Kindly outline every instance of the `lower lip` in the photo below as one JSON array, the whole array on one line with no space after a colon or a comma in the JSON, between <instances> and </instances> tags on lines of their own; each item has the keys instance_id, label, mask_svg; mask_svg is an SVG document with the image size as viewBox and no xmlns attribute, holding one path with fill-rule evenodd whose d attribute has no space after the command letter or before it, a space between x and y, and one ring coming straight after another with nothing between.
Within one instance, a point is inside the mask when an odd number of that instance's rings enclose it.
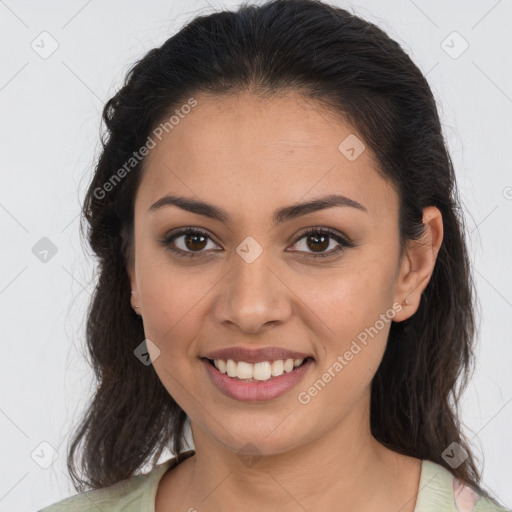
<instances>
[{"instance_id":1,"label":"lower lip","mask_svg":"<svg viewBox=\"0 0 512 512\"><path fill-rule=\"evenodd\" d=\"M244 401L262 401L274 399L282 395L295 386L303 377L313 363L313 359L307 359L305 363L291 371L265 381L255 382L246 382L234 379L222 373L206 359L201 359L211 379L218 389L227 396L234 399Z\"/></svg>"}]
</instances>

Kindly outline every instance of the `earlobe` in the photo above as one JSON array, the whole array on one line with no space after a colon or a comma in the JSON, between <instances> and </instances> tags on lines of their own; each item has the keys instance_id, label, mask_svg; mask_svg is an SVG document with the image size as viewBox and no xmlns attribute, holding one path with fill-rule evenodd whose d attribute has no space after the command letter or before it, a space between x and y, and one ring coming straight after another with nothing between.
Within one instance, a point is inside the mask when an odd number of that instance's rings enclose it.
<instances>
[{"instance_id":1,"label":"earlobe","mask_svg":"<svg viewBox=\"0 0 512 512\"><path fill-rule=\"evenodd\" d=\"M138 293L136 289L132 289L131 292L131 305L134 311L139 317L141 316L140 311L141 309L139 305L139 301L140 301Z\"/></svg>"},{"instance_id":2,"label":"earlobe","mask_svg":"<svg viewBox=\"0 0 512 512\"><path fill-rule=\"evenodd\" d=\"M137 314L139 314L140 307L139 304L140 301L136 282L135 277L135 271L133 265L129 264L127 266L127 273L129 277L130 284L131 290L131 295L130 299L132 307Z\"/></svg>"},{"instance_id":3,"label":"earlobe","mask_svg":"<svg viewBox=\"0 0 512 512\"><path fill-rule=\"evenodd\" d=\"M398 322L405 320L413 315L417 310L420 304L422 294L432 275L443 238L443 226L442 215L438 208L430 206L423 209L423 219L424 231L422 236L417 240L411 240L407 242L407 248L402 258L395 294L395 301L402 306L393 319Z\"/></svg>"},{"instance_id":4,"label":"earlobe","mask_svg":"<svg viewBox=\"0 0 512 512\"><path fill-rule=\"evenodd\" d=\"M140 306L134 304L134 302L138 299L134 299L132 298L132 303L132 307L137 315L140 316L141 316L138 311L140 308ZM132 297L136 294L137 293L133 290L131 290L131 293Z\"/></svg>"}]
</instances>

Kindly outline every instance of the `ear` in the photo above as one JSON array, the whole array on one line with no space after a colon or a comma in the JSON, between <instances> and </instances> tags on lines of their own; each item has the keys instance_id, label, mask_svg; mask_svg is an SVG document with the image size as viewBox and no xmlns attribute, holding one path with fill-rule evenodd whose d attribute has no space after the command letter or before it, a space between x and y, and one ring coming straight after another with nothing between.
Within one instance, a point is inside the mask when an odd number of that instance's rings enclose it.
<instances>
[{"instance_id":1,"label":"ear","mask_svg":"<svg viewBox=\"0 0 512 512\"><path fill-rule=\"evenodd\" d=\"M127 271L129 278L131 290L131 303L132 307L137 314L140 308L139 305L140 302L138 292L135 276L135 271L133 263L130 262L127 266Z\"/></svg>"},{"instance_id":2,"label":"ear","mask_svg":"<svg viewBox=\"0 0 512 512\"><path fill-rule=\"evenodd\" d=\"M423 235L417 240L411 240L407 242L407 246L400 263L400 267L395 290L395 302L402 306L392 320L399 322L405 320L413 315L418 309L422 294L432 275L438 254L443 238L443 224L442 215L438 208L430 206L423 209L423 223L425 227Z\"/></svg>"},{"instance_id":3,"label":"ear","mask_svg":"<svg viewBox=\"0 0 512 512\"><path fill-rule=\"evenodd\" d=\"M122 242L122 246L123 254L125 254L126 268L127 273L129 278L131 293L131 299L130 299L133 310L134 309L135 313L140 314L140 310L139 303L140 303L137 286L135 272L134 251L132 246L131 248L126 231L126 226L121 231Z\"/></svg>"}]
</instances>

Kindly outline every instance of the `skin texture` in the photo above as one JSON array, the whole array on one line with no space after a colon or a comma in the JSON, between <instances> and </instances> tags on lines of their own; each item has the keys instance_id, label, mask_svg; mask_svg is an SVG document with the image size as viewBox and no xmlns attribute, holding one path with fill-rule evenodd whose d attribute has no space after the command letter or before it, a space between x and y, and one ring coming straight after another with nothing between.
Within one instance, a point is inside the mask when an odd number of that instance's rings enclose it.
<instances>
[{"instance_id":1,"label":"skin texture","mask_svg":"<svg viewBox=\"0 0 512 512\"><path fill-rule=\"evenodd\" d=\"M371 381L383 358L390 322L307 404L300 404L296 394L307 389L350 348L352 341L395 305L394 321L402 321L414 313L431 275L442 239L442 217L434 206L424 209L425 234L419 242L408 243L401 257L398 226L398 196L392 185L378 174L375 161L368 147L352 162L338 150L339 143L356 130L316 103L293 93L262 99L248 92L233 96L195 95L198 105L150 151L135 203L133 258L128 267L132 289L132 304L143 319L145 334L161 351L152 363L164 386L190 417L196 455L165 475L159 486L155 510L224 510L225 504L245 510L308 511L350 510L413 511L420 477L420 460L394 453L371 437L369 411ZM199 357L208 351L238 345L249 347L278 346L309 353L316 361L296 387L272 401L242 402L224 396L210 381ZM273 227L271 219L275 209L335 193L342 194L363 205L366 211L347 206L331 208L309 214ZM172 194L209 202L228 211L231 220L223 223L170 205L149 213L148 208L165 194ZM309 227L330 228L355 244L332 256L315 259L306 257L340 246L332 237L324 249L315 249L302 234ZM172 230L192 226L207 232L210 237L197 248L182 236L173 242L179 249L206 253L192 259L172 254L159 240ZM235 250L250 235L264 250L250 265ZM259 455L252 465L243 461L240 452ZM246 448L248 442L257 447L255 452Z\"/></svg>"}]
</instances>

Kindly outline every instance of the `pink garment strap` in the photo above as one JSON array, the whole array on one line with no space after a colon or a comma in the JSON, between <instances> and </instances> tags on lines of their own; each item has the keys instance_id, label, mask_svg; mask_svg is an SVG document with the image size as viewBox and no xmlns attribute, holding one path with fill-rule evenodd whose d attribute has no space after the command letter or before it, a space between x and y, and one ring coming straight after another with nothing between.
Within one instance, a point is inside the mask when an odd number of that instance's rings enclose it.
<instances>
[{"instance_id":1,"label":"pink garment strap","mask_svg":"<svg viewBox=\"0 0 512 512\"><path fill-rule=\"evenodd\" d=\"M453 487L455 504L459 512L473 512L476 504L480 497L474 490L469 487L462 484L459 480L454 477L453 480Z\"/></svg>"}]
</instances>

